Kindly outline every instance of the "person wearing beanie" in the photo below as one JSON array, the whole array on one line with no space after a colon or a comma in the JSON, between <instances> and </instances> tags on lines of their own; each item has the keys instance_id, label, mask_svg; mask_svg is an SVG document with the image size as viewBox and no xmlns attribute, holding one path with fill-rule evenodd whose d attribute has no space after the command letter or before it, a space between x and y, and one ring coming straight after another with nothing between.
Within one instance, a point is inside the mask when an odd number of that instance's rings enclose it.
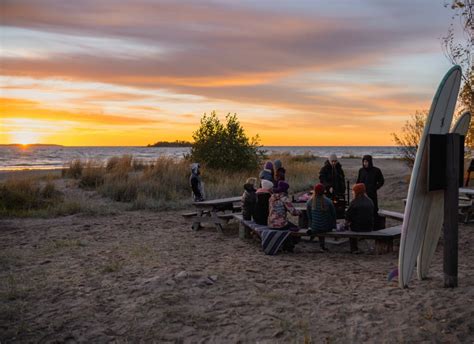
<instances>
[{"instance_id":1,"label":"person wearing beanie","mask_svg":"<svg viewBox=\"0 0 474 344\"><path fill-rule=\"evenodd\" d=\"M272 182L273 184L274 182L274 169L273 164L271 161L267 161L264 166L264 169L260 172L259 176L260 180L267 180Z\"/></svg>"},{"instance_id":2,"label":"person wearing beanie","mask_svg":"<svg viewBox=\"0 0 474 344\"><path fill-rule=\"evenodd\" d=\"M268 227L272 229L285 230L291 230L298 227L289 221L287 220L287 212L289 212L295 216L300 216L300 211L295 208L287 195L289 184L284 181L279 181L276 188L273 189L273 193L269 200L269 204ZM293 252L294 247L297 242L296 238L290 235L286 240L283 246L283 250Z\"/></svg>"},{"instance_id":3,"label":"person wearing beanie","mask_svg":"<svg viewBox=\"0 0 474 344\"><path fill-rule=\"evenodd\" d=\"M383 186L384 182L384 178L381 170L373 165L373 159L371 155L364 155L362 161L362 166L359 170L357 181L357 183L362 183L365 185L367 196L373 201L374 205L374 220L378 220L378 203L377 190Z\"/></svg>"},{"instance_id":4,"label":"person wearing beanie","mask_svg":"<svg viewBox=\"0 0 474 344\"><path fill-rule=\"evenodd\" d=\"M336 211L332 201L324 195L325 188L323 184L320 183L315 185L313 197L306 202L308 221L309 227L308 234L313 237L319 233L331 231L336 227ZM325 246L325 238L320 235L319 240L321 249L325 251L328 249Z\"/></svg>"},{"instance_id":5,"label":"person wearing beanie","mask_svg":"<svg viewBox=\"0 0 474 344\"><path fill-rule=\"evenodd\" d=\"M244 220L252 220L254 214L256 202L256 190L255 188L256 178L248 178L244 186L244 192L241 199L242 205L242 215Z\"/></svg>"},{"instance_id":6,"label":"person wearing beanie","mask_svg":"<svg viewBox=\"0 0 474 344\"><path fill-rule=\"evenodd\" d=\"M256 200L254 212L253 214L254 220L257 224L264 225L268 225L269 205L269 199L270 199L273 187L273 183L265 179L261 180L262 187L256 190Z\"/></svg>"},{"instance_id":7,"label":"person wearing beanie","mask_svg":"<svg viewBox=\"0 0 474 344\"><path fill-rule=\"evenodd\" d=\"M319 176L320 183L324 185L326 194L331 200L338 199L344 199L346 189L345 182L345 175L341 165L338 160L336 154L331 154L324 164L320 171Z\"/></svg>"},{"instance_id":8,"label":"person wearing beanie","mask_svg":"<svg viewBox=\"0 0 474 344\"><path fill-rule=\"evenodd\" d=\"M366 186L362 183L358 183L352 187L353 198L346 213L346 226L349 226L351 231L362 232L372 231L374 228L374 216L373 218L374 206L373 202L366 194ZM350 249L352 253L359 253L357 239L353 238L350 238Z\"/></svg>"},{"instance_id":9,"label":"person wearing beanie","mask_svg":"<svg viewBox=\"0 0 474 344\"><path fill-rule=\"evenodd\" d=\"M189 181L192 191L193 196L193 200L196 202L200 202L204 200L203 186L202 185L200 173L200 166L198 163L195 163L191 164L191 175L189 179Z\"/></svg>"},{"instance_id":10,"label":"person wearing beanie","mask_svg":"<svg viewBox=\"0 0 474 344\"><path fill-rule=\"evenodd\" d=\"M275 183L277 184L280 180L285 181L286 169L282 166L282 162L278 159L276 160L275 160L273 164L275 171Z\"/></svg>"}]
</instances>

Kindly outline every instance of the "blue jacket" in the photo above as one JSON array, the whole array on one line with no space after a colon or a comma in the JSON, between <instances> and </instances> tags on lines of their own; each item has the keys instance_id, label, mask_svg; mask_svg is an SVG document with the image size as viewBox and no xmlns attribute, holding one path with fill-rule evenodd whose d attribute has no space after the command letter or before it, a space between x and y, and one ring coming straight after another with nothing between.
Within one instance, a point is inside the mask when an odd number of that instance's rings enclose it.
<instances>
[{"instance_id":1,"label":"blue jacket","mask_svg":"<svg viewBox=\"0 0 474 344\"><path fill-rule=\"evenodd\" d=\"M308 200L306 204L307 208L308 223L310 228L314 232L325 232L332 231L332 229L336 228L336 213L335 208L331 200L325 196L317 196L322 198L323 203L324 201L324 209L321 208L321 204L319 198L315 209L312 206L313 199Z\"/></svg>"}]
</instances>

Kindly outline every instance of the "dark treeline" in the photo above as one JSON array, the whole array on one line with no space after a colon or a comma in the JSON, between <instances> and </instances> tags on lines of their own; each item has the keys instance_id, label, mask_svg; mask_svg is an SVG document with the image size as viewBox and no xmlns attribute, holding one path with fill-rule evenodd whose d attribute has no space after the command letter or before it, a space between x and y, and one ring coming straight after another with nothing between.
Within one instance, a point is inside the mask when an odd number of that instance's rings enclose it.
<instances>
[{"instance_id":1,"label":"dark treeline","mask_svg":"<svg viewBox=\"0 0 474 344\"><path fill-rule=\"evenodd\" d=\"M191 147L192 145L192 143L188 141L178 140L177 140L173 142L163 141L159 141L153 144L150 144L146 146L148 147Z\"/></svg>"}]
</instances>

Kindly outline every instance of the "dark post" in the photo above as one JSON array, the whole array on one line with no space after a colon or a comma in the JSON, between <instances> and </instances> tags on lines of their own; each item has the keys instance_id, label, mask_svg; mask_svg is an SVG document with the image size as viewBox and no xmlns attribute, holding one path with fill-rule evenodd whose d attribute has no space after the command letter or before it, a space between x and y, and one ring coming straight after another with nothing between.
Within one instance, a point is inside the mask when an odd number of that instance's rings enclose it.
<instances>
[{"instance_id":1,"label":"dark post","mask_svg":"<svg viewBox=\"0 0 474 344\"><path fill-rule=\"evenodd\" d=\"M444 277L444 287L449 288L457 287L458 283L458 213L459 191L459 160L460 138L459 134L448 134L446 150L447 154L446 159L446 185L444 201L444 261L443 265Z\"/></svg>"}]
</instances>

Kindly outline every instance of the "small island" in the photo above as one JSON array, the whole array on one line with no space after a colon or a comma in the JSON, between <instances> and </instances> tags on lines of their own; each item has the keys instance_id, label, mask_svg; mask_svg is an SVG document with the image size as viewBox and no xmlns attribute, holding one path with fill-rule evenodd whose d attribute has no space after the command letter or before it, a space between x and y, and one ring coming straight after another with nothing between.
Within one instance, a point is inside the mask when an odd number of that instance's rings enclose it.
<instances>
[{"instance_id":1,"label":"small island","mask_svg":"<svg viewBox=\"0 0 474 344\"><path fill-rule=\"evenodd\" d=\"M153 144L150 144L146 146L148 147L191 147L192 145L192 143L188 141L178 140L177 140L173 142L163 141L159 141Z\"/></svg>"}]
</instances>

